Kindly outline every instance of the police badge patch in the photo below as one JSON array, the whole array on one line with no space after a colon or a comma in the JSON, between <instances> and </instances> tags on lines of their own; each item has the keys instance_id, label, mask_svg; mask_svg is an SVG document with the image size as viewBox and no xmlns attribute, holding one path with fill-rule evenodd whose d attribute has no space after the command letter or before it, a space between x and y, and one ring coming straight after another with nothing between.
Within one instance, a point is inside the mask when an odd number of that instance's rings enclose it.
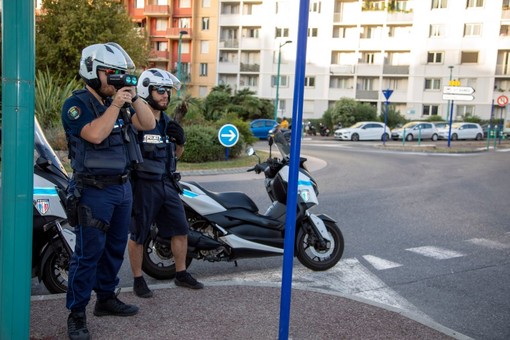
<instances>
[{"instance_id":1,"label":"police badge patch","mask_svg":"<svg viewBox=\"0 0 510 340\"><path fill-rule=\"evenodd\" d=\"M50 204L49 199L37 199L35 203L37 209L41 215L45 215L49 209L50 208Z\"/></svg>"},{"instance_id":2,"label":"police badge patch","mask_svg":"<svg viewBox=\"0 0 510 340\"><path fill-rule=\"evenodd\" d=\"M67 115L70 120L75 120L79 118L81 114L81 112L80 108L76 106L73 106L68 110Z\"/></svg>"}]
</instances>

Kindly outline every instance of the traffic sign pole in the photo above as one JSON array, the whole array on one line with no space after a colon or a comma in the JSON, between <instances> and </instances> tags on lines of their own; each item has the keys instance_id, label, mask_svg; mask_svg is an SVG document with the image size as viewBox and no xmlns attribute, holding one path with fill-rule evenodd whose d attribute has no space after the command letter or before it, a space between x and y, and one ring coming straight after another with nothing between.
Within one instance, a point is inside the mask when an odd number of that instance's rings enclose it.
<instances>
[{"instance_id":1,"label":"traffic sign pole","mask_svg":"<svg viewBox=\"0 0 510 340\"><path fill-rule=\"evenodd\" d=\"M228 149L233 146L238 142L239 138L239 132L237 128L232 124L225 124L219 129L218 134L218 139L220 143L221 144L226 147L226 160L228 160Z\"/></svg>"}]
</instances>

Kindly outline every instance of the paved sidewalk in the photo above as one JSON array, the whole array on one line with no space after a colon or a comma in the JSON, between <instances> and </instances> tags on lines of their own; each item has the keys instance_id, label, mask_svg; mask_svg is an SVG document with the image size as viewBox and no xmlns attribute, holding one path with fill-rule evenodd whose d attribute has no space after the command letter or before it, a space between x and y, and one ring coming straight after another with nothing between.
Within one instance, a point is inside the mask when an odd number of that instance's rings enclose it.
<instances>
[{"instance_id":1,"label":"paved sidewalk","mask_svg":"<svg viewBox=\"0 0 510 340\"><path fill-rule=\"evenodd\" d=\"M123 289L119 297L123 301L137 305L141 308L137 315L130 317L95 317L92 313L96 297L92 297L87 312L89 330L93 339L258 339L279 339L280 307L280 286L255 285L219 284L205 282L205 289L197 291L176 287L172 284L150 286L154 291L154 297L150 299L142 299L135 296L130 289ZM289 339L469 339L468 337L431 321L368 301L323 291L293 289L290 316ZM66 323L68 312L65 306L65 295L33 296L31 304L31 323L30 340L67 339Z\"/></svg>"}]
</instances>

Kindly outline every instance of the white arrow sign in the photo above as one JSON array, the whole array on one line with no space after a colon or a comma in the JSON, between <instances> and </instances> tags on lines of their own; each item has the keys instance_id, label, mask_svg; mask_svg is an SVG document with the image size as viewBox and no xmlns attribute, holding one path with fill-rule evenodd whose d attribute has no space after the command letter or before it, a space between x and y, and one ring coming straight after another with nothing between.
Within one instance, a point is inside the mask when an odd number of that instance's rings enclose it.
<instances>
[{"instance_id":1,"label":"white arrow sign","mask_svg":"<svg viewBox=\"0 0 510 340\"><path fill-rule=\"evenodd\" d=\"M227 137L229 142L232 142L237 135L233 130L229 130L228 133L229 134L223 133L222 132L221 137Z\"/></svg>"},{"instance_id":2,"label":"white arrow sign","mask_svg":"<svg viewBox=\"0 0 510 340\"><path fill-rule=\"evenodd\" d=\"M445 86L443 89L443 94L458 94L469 95L474 93L476 91L471 87L463 87L449 86Z\"/></svg>"},{"instance_id":3,"label":"white arrow sign","mask_svg":"<svg viewBox=\"0 0 510 340\"><path fill-rule=\"evenodd\" d=\"M470 101L474 100L474 96L473 95L455 94L443 94L442 99L445 100L464 101Z\"/></svg>"}]
</instances>

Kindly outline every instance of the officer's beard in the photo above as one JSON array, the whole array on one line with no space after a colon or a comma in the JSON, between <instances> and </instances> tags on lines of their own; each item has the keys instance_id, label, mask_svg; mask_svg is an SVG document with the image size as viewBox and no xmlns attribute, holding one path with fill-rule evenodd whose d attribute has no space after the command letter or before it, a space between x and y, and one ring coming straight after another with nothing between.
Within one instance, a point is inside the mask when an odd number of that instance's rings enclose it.
<instances>
[{"instance_id":1,"label":"officer's beard","mask_svg":"<svg viewBox=\"0 0 510 340\"><path fill-rule=\"evenodd\" d=\"M168 107L168 103L169 105L168 101L167 104L163 105L153 99L150 95L147 102L151 105L150 106L156 110L163 111L165 111Z\"/></svg>"}]
</instances>

